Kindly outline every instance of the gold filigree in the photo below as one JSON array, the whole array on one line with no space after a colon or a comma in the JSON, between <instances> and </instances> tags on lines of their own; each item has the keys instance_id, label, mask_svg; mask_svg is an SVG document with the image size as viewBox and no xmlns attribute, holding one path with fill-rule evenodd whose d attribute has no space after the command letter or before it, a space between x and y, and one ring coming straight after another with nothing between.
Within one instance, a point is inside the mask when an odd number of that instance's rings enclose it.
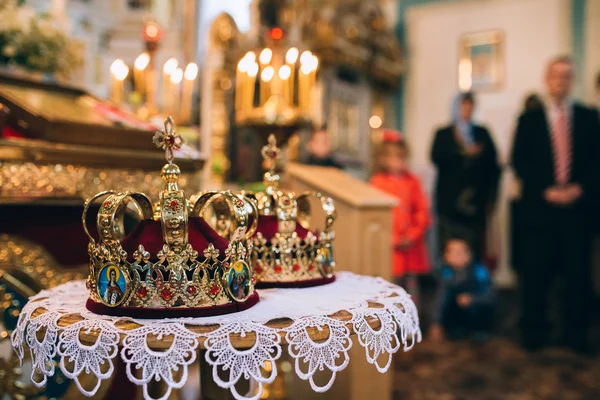
<instances>
[{"instance_id":1,"label":"gold filigree","mask_svg":"<svg viewBox=\"0 0 600 400\"><path fill-rule=\"evenodd\" d=\"M333 255L333 242L335 235L332 226L336 217L336 210L332 199L319 193L303 193L299 195L291 192L283 192L278 190L279 182L279 176L275 171L275 165L281 151L277 146L275 138L272 134L268 140L268 144L262 148L261 153L270 168L264 175L265 192L253 194L248 192L243 194L256 204L259 218L275 217L277 221L277 234L269 241L259 233L253 238L252 263L258 281L263 283L282 282L291 282L333 277L335 263ZM317 236L309 232L303 240L297 235L296 230L298 224L308 229L310 225L311 214L310 199L313 195L320 203L325 215L325 227Z\"/></svg>"},{"instance_id":2,"label":"gold filigree","mask_svg":"<svg viewBox=\"0 0 600 400\"><path fill-rule=\"evenodd\" d=\"M74 279L83 279L87 267L83 266L73 269L66 270L57 263L50 254L37 244L17 236L5 234L0 234L0 309L9 311L0 313L0 343L10 340L10 332L6 327L5 317L16 318L22 306L12 293L19 293L23 298L33 295L42 289L50 288ZM32 385L23 384L21 376L23 372L15 352L11 352L8 358L0 358L0 393L8 394L9 398L20 399L30 398L43 393L43 388L37 388Z\"/></svg>"},{"instance_id":3,"label":"gold filigree","mask_svg":"<svg viewBox=\"0 0 600 400\"><path fill-rule=\"evenodd\" d=\"M91 299L110 307L167 308L210 307L244 300L248 297L226 295L233 292L225 285L237 283L231 281L231 265L241 262L248 264L252 247L250 239L258 217L256 209L247 200L229 192L206 192L198 194L193 208L178 184L181 173L178 166L173 163L173 152L180 147L182 140L176 133L173 121L170 117L165 122L165 128L154 136L154 144L165 151L166 163L161 170L162 188L159 193L159 200L153 209L150 198L142 193L108 191L99 193L86 202L82 218L83 227L89 238L90 273L88 283ZM226 224L230 229L225 236L229 243L222 256L212 243L204 250L204 259L198 259L199 252L188 242L189 218L203 216L209 205L222 211L227 210ZM120 240L124 237L124 214L130 204L134 205L145 221L161 221L163 247L155 254L151 254L140 244L133 253L133 261L128 260L128 254L121 246ZM96 217L99 242L87 230L86 218L90 204L102 197L106 197ZM248 269L245 284L250 283L248 296L254 291L252 272Z\"/></svg>"},{"instance_id":4,"label":"gold filigree","mask_svg":"<svg viewBox=\"0 0 600 400\"><path fill-rule=\"evenodd\" d=\"M83 199L90 198L98 192L110 189L122 192L130 190L136 190L147 194L152 197L156 197L161 189L161 177L154 173L142 170L112 169L88 167L69 164L37 164L29 162L22 163L8 162L0 162L0 197L4 202L12 198L21 200L29 198L78 198ZM194 175L190 173L181 173L178 183L183 188L193 191L199 190L199 183L197 179L193 179Z\"/></svg>"}]
</instances>

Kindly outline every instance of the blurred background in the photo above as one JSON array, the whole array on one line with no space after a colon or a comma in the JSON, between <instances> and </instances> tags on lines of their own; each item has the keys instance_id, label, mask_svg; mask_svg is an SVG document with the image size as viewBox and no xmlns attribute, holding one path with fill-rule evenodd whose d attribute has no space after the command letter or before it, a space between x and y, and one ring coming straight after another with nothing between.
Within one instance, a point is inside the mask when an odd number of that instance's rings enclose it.
<instances>
[{"instance_id":1,"label":"blurred background","mask_svg":"<svg viewBox=\"0 0 600 400\"><path fill-rule=\"evenodd\" d=\"M336 245L340 269L380 276L401 283L414 296L422 315L424 342L409 353L396 355L393 368L386 375L374 375L359 354L327 394L315 394L296 377L286 359L280 377L263 398L362 398L373 393L387 399L600 399L598 301L600 290L600 242L596 239L595 188L600 135L596 113L600 93L600 0L0 0L0 303L0 399L81 398L76 386L58 372L45 389L32 387L10 347L9 335L27 298L38 291L87 274L87 244L79 223L84 200L103 190L137 190L155 197L161 188L158 170L165 161L149 140L167 115L172 115L186 143L177 155L186 192L219 188L260 190L264 167L260 150L272 132L283 149L282 167L286 187L319 190L341 204ZM587 206L568 205L578 217L586 214L589 225L569 225L570 215L544 214L556 237L533 244L528 214L542 206L528 200L529 165L551 166L551 159L536 155L549 148L547 142L516 146L515 132L538 132L518 118L523 113L548 112L547 131L554 135L554 98L572 108L569 129L578 139L566 162L574 184L583 186ZM439 330L446 279L457 280L445 254L449 238L467 242L468 264L484 265L494 297L494 314L483 340L454 339ZM480 191L495 192L482 201L481 218L469 220L466 234L445 236L447 210L442 187L461 187L453 203ZM544 289L535 289L527 271L539 248L571 248L559 254L561 270L536 270ZM551 322L544 343L522 341L529 328L522 314L544 308ZM436 142L441 153L456 145L464 160L455 165L436 160ZM195 371L188 385L171 398L198 398L199 372ZM491 175L466 179L484 168L472 160L490 149ZM407 163L395 171L389 143L402 143L397 156ZM571 329L582 334L565 345L559 332ZM522 173L511 165L512 154L525 154ZM423 268L408 268L418 262L406 255L418 246ZM573 326L562 309L585 313ZM571 260L577 257L584 273L573 279ZM112 393L114 382L106 381L96 398ZM401 222L416 228L403 236ZM411 183L394 181L410 174ZM576 238L574 246L560 231ZM465 238L476 231L476 240ZM590 150L582 157L580 147Z\"/></svg>"}]
</instances>

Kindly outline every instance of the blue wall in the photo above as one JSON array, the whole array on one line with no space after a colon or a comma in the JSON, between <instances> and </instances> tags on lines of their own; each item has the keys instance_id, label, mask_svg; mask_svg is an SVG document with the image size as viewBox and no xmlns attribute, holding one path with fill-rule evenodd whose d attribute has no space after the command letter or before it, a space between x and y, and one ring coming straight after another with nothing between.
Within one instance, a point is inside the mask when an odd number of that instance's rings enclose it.
<instances>
[{"instance_id":1,"label":"blue wall","mask_svg":"<svg viewBox=\"0 0 600 400\"><path fill-rule=\"evenodd\" d=\"M577 73L576 76L576 87L575 96L581 99L585 94L584 80L585 74L584 68L585 64L585 16L586 2L589 0L572 0L572 17L571 21L572 37L572 54L575 64Z\"/></svg>"}]
</instances>

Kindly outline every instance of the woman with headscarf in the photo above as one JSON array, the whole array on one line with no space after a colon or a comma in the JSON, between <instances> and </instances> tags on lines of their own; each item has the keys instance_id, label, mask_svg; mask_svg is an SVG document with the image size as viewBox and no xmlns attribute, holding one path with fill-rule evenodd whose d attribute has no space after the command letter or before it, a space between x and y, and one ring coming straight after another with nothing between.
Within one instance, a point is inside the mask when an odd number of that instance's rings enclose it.
<instances>
[{"instance_id":1,"label":"woman with headscarf","mask_svg":"<svg viewBox=\"0 0 600 400\"><path fill-rule=\"evenodd\" d=\"M467 240L477 260L481 258L483 250L483 241L488 213L492 208L496 198L500 169L497 160L497 151L489 132L485 127L472 123L472 117L476 99L471 92L458 94L453 103L453 123L436 131L431 153L431 158L438 171L436 187L435 204L438 220L439 245L441 249L448 239L458 237Z\"/></svg>"}]
</instances>

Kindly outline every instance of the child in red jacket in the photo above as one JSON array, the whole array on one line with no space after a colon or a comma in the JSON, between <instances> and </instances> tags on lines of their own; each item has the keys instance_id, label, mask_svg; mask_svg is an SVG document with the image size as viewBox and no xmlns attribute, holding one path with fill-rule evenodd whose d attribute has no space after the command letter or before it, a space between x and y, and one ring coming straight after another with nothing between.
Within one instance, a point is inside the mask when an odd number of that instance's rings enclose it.
<instances>
[{"instance_id":1,"label":"child in red jacket","mask_svg":"<svg viewBox=\"0 0 600 400\"><path fill-rule=\"evenodd\" d=\"M406 285L409 293L416 289L416 280L410 278L430 272L430 267L425 240L425 234L430 225L430 220L428 200L422 189L420 181L408 168L408 146L398 131L386 130L377 157L378 169L371 179L372 185L398 198L398 203L393 212L393 237L394 255L393 274L396 279Z\"/></svg>"}]
</instances>

